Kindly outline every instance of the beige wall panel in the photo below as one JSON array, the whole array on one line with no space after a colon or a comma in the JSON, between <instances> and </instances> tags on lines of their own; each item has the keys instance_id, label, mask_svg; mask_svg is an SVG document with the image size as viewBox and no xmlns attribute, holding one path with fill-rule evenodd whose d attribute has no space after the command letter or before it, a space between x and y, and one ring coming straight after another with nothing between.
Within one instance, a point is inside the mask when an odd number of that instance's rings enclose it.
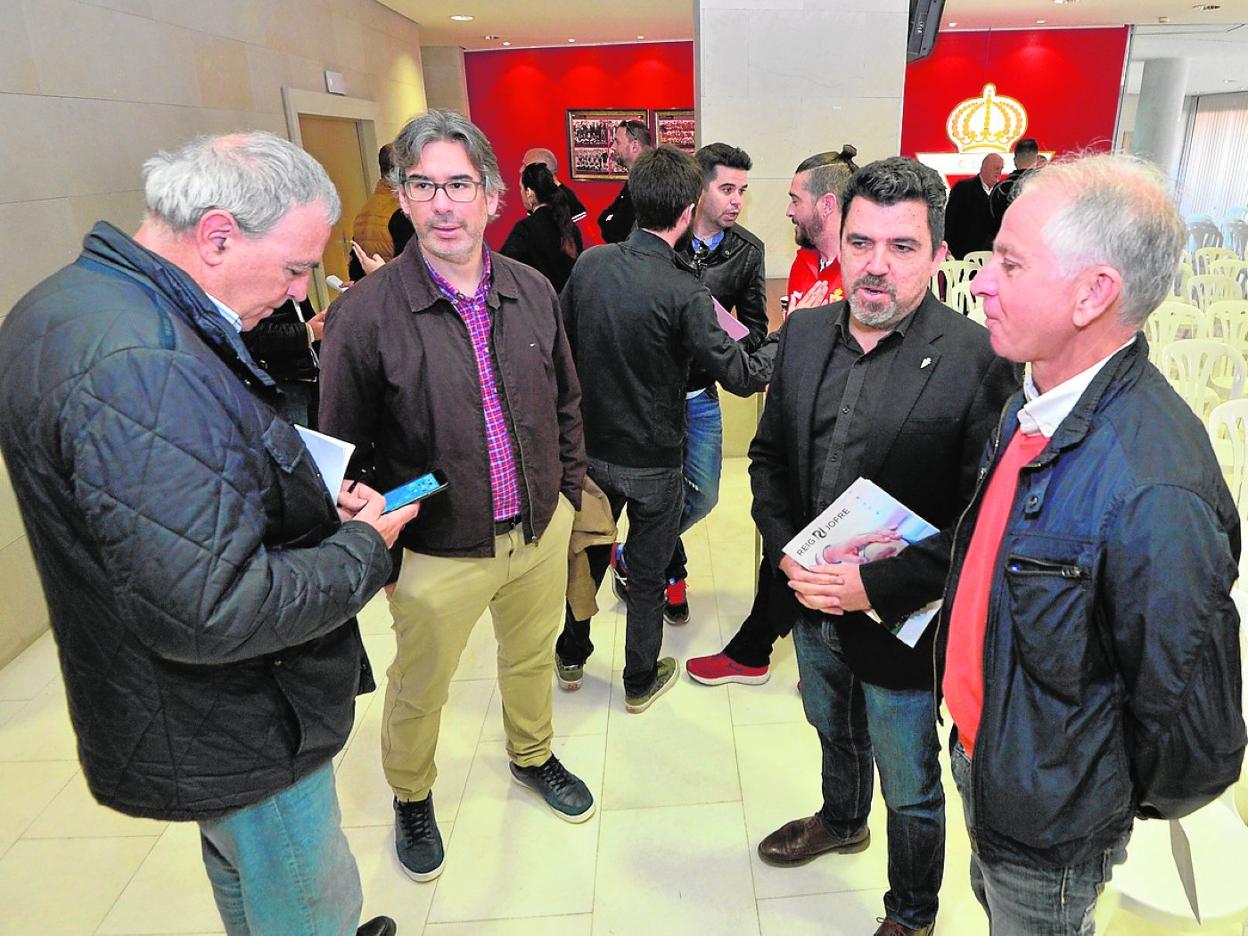
<instances>
[{"instance_id":1,"label":"beige wall panel","mask_svg":"<svg viewBox=\"0 0 1248 936\"><path fill-rule=\"evenodd\" d=\"M463 51L460 47L440 46L422 46L421 51L421 61L425 84L426 97L430 108L450 109L467 114L469 109Z\"/></svg>"},{"instance_id":2,"label":"beige wall panel","mask_svg":"<svg viewBox=\"0 0 1248 936\"><path fill-rule=\"evenodd\" d=\"M48 628L48 618L39 580L26 538L24 536L0 550L0 593L5 597L0 603L0 660L9 661L28 646Z\"/></svg>"},{"instance_id":3,"label":"beige wall panel","mask_svg":"<svg viewBox=\"0 0 1248 936\"><path fill-rule=\"evenodd\" d=\"M154 3L150 14L160 21L210 35L262 46L265 42L267 23L265 4L247 0L159 0Z\"/></svg>"},{"instance_id":4,"label":"beige wall panel","mask_svg":"<svg viewBox=\"0 0 1248 936\"><path fill-rule=\"evenodd\" d=\"M257 46L245 45L245 54L250 83L253 106L257 112L277 114L283 113L282 88L292 84L290 62L288 56Z\"/></svg>"},{"instance_id":5,"label":"beige wall panel","mask_svg":"<svg viewBox=\"0 0 1248 936\"><path fill-rule=\"evenodd\" d=\"M200 104L205 107L249 111L255 110L247 61L245 43L203 34L195 36L195 64L200 93Z\"/></svg>"},{"instance_id":6,"label":"beige wall panel","mask_svg":"<svg viewBox=\"0 0 1248 936\"><path fill-rule=\"evenodd\" d=\"M24 8L19 0L6 0L0 7L4 20L4 33L3 44L0 48L0 92L38 93L39 87L29 34L26 28Z\"/></svg>"},{"instance_id":7,"label":"beige wall panel","mask_svg":"<svg viewBox=\"0 0 1248 936\"><path fill-rule=\"evenodd\" d=\"M154 14L154 2L158 5L166 5L169 0L82 0L85 4L124 13L152 18Z\"/></svg>"},{"instance_id":8,"label":"beige wall panel","mask_svg":"<svg viewBox=\"0 0 1248 936\"><path fill-rule=\"evenodd\" d=\"M14 258L15 262L6 275L0 277L0 307L6 315L19 298L35 283L54 272L78 254L85 230L75 229L68 199L56 199L48 201L0 204L0 256Z\"/></svg>"}]
</instances>

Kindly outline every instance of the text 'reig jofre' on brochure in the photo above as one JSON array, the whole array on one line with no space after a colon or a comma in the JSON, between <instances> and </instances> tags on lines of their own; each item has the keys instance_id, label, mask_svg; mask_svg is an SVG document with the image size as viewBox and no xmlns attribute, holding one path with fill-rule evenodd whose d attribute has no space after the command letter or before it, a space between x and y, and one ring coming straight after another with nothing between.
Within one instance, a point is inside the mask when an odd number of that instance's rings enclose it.
<instances>
[{"instance_id":1,"label":"text 'reig jofre' on brochure","mask_svg":"<svg viewBox=\"0 0 1248 936\"><path fill-rule=\"evenodd\" d=\"M868 479L859 478L786 545L782 551L809 570L821 563L827 564L840 562L862 564L895 555L909 545L936 533L937 529ZM941 604L937 599L888 627L891 632L910 647L915 646Z\"/></svg>"}]
</instances>

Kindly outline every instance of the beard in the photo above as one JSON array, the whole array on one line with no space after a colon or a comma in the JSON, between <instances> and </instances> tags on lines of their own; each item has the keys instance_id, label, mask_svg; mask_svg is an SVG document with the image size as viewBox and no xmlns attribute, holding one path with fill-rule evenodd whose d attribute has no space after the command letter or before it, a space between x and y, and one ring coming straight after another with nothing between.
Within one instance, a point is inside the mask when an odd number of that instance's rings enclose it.
<instances>
[{"instance_id":1,"label":"beard","mask_svg":"<svg viewBox=\"0 0 1248 936\"><path fill-rule=\"evenodd\" d=\"M795 241L798 247L806 249L816 249L814 238L821 234L823 230L823 224L822 219L815 217L807 224L795 221Z\"/></svg>"},{"instance_id":2,"label":"beard","mask_svg":"<svg viewBox=\"0 0 1248 936\"><path fill-rule=\"evenodd\" d=\"M910 310L901 310L898 305L895 288L891 286L881 277L866 275L855 281L848 292L848 300L851 316L861 324L870 328L879 329L888 328L905 318ZM880 305L866 303L859 299L858 289L863 286L884 290L888 296L888 301Z\"/></svg>"}]
</instances>

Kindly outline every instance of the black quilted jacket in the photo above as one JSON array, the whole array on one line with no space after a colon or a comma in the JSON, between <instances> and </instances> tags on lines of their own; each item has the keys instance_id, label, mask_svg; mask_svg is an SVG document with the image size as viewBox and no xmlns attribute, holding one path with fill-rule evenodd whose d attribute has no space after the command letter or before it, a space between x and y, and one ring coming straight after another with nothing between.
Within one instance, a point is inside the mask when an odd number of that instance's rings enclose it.
<instances>
[{"instance_id":1,"label":"black quilted jacket","mask_svg":"<svg viewBox=\"0 0 1248 936\"><path fill-rule=\"evenodd\" d=\"M297 433L270 408L271 380L253 364L239 337L186 275L103 222L87 236L81 257L24 296L0 327L0 443L45 591L84 771L97 800L131 815L178 820L205 818L263 800L317 768L342 748L352 725L354 696L373 685L353 616L385 580L391 564L380 536L364 523L342 523Z\"/></svg>"}]
</instances>

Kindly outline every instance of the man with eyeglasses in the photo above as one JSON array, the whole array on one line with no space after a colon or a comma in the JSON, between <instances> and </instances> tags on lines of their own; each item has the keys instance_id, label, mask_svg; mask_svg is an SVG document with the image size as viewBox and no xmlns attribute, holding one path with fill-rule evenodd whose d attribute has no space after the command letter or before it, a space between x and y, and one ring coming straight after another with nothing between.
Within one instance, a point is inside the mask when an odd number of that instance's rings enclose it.
<instances>
[{"instance_id":1,"label":"man with eyeglasses","mask_svg":"<svg viewBox=\"0 0 1248 936\"><path fill-rule=\"evenodd\" d=\"M389 595L398 651L388 673L382 735L383 767L394 796L396 851L406 873L416 881L431 881L442 872L445 854L431 799L440 718L458 662L474 625L488 608L498 643L498 683L511 772L516 781L538 792L557 816L575 824L590 819L596 803L584 783L564 768L551 751L553 645L565 598L569 536L586 466L577 382L555 293L544 276L485 247L484 228L496 214L504 188L495 154L481 131L457 112L432 110L411 120L394 141L392 182L418 234L399 257L358 284L335 304L327 322L322 353L322 430L356 445L353 464L382 491L438 469L450 482L445 491L424 502L420 516L401 536L402 569Z\"/></svg>"}]
</instances>

